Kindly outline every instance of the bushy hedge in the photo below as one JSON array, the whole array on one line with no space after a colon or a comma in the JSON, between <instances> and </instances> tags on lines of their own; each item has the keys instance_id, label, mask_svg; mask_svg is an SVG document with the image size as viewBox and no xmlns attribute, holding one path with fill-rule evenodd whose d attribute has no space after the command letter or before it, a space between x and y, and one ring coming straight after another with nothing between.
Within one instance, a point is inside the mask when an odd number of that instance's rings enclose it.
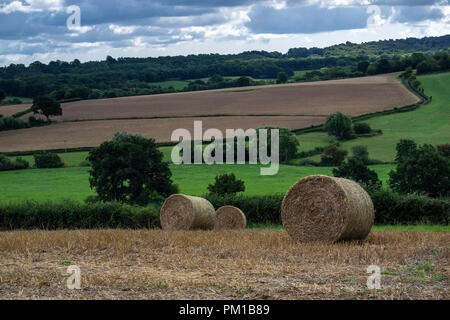
<instances>
[{"instance_id":1,"label":"bushy hedge","mask_svg":"<svg viewBox=\"0 0 450 320\"><path fill-rule=\"evenodd\" d=\"M5 204L0 204L0 230L21 230L42 229L46 230L71 229L128 228L132 229L160 227L159 214L159 208L133 206L112 202L106 202L82 203L69 200L57 203L51 202L42 203L32 202ZM411 195L405 196L383 190L372 194L372 197L376 212L375 224L414 224L423 223L448 225L450 220L450 200L434 199L425 196ZM282 194L277 195L261 196L227 195L223 196L213 195L205 196L217 208L226 205L232 205L242 209L246 215L249 224L281 224L281 205L283 198Z\"/></svg>"},{"instance_id":2,"label":"bushy hedge","mask_svg":"<svg viewBox=\"0 0 450 320\"><path fill-rule=\"evenodd\" d=\"M408 195L402 195L385 190L381 190L371 194L372 200L373 200L376 212L376 224L410 224L423 223L449 225L450 220L450 199L436 199L421 195L416 195L412 194Z\"/></svg>"},{"instance_id":3,"label":"bushy hedge","mask_svg":"<svg viewBox=\"0 0 450 320\"><path fill-rule=\"evenodd\" d=\"M34 155L34 157L36 168L61 168L65 166L63 161L59 155L55 153L52 153L44 152L42 153L38 153Z\"/></svg>"},{"instance_id":4,"label":"bushy hedge","mask_svg":"<svg viewBox=\"0 0 450 320\"><path fill-rule=\"evenodd\" d=\"M153 208L132 206L113 202L105 203L100 202L87 204L71 201L70 200L56 203L52 202L41 203L35 202L30 202L6 204L0 204L0 230L19 230L42 229L46 230L69 229L87 229L110 228L129 228L133 229L142 228L150 228L159 227L159 212Z\"/></svg>"},{"instance_id":5,"label":"bushy hedge","mask_svg":"<svg viewBox=\"0 0 450 320\"><path fill-rule=\"evenodd\" d=\"M12 130L19 129L27 128L30 126L26 122L20 119L17 119L13 117L3 117L1 118L0 119L0 131Z\"/></svg>"},{"instance_id":6,"label":"bushy hedge","mask_svg":"<svg viewBox=\"0 0 450 320\"><path fill-rule=\"evenodd\" d=\"M9 159L9 158L5 156L0 154L0 171L20 170L29 168L29 163L21 158L19 157L15 159L15 161Z\"/></svg>"},{"instance_id":7,"label":"bushy hedge","mask_svg":"<svg viewBox=\"0 0 450 320\"><path fill-rule=\"evenodd\" d=\"M413 195L401 195L385 190L381 190L371 194L375 209L375 224L416 224L423 223L449 225L450 220L450 200L433 199L425 196ZM249 223L262 223L281 224L281 205L284 195L261 196L255 196L233 195L225 196L207 195L206 198L213 204L216 209L221 206L227 205L231 205L241 208L246 215Z\"/></svg>"},{"instance_id":8,"label":"bushy hedge","mask_svg":"<svg viewBox=\"0 0 450 320\"><path fill-rule=\"evenodd\" d=\"M217 209L222 206L228 205L235 206L241 209L246 215L248 223L262 223L281 224L281 205L284 195L281 194L265 196L247 196L239 194L237 195L210 195L205 196L214 206Z\"/></svg>"}]
</instances>

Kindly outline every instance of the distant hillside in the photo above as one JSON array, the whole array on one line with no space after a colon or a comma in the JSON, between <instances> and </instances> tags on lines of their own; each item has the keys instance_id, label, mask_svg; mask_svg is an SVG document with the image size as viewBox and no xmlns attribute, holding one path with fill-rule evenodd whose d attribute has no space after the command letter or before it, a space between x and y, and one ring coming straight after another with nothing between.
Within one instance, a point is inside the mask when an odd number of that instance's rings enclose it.
<instances>
[{"instance_id":1,"label":"distant hillside","mask_svg":"<svg viewBox=\"0 0 450 320\"><path fill-rule=\"evenodd\" d=\"M92 99L183 91L188 91L262 84L274 82L280 72L284 72L289 77L293 77L296 71L327 69L321 74L311 74L300 80L327 80L390 72L401 71L410 66L415 68L419 62L425 59L423 55L418 59L406 57L413 52L421 51L426 55L441 54L431 64L440 63L443 54L447 55L450 47L450 35L440 37L434 37L419 39L411 38L403 40L389 40L359 44L347 43L326 48L299 48L291 49L285 54L277 52L253 51L230 55L211 54L150 58L118 58L108 57L103 61L96 61L81 63L78 59L71 62L55 61L46 64L36 61L27 67L22 64L12 64L7 67L0 68L0 89L5 91L8 95L32 98L39 95L51 94L56 100L79 99ZM160 83L171 80L190 80L184 89L176 88ZM251 79L237 79L242 76L273 80L259 82ZM361 68L358 64L363 61L374 65ZM391 59L385 63L384 59Z\"/></svg>"}]
</instances>

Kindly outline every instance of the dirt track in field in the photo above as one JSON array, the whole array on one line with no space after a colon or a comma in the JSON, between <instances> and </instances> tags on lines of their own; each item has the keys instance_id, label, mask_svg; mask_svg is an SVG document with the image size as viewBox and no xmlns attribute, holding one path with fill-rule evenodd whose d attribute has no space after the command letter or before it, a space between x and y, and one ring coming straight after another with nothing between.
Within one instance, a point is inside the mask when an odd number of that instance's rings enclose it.
<instances>
[{"instance_id":1,"label":"dirt track in field","mask_svg":"<svg viewBox=\"0 0 450 320\"><path fill-rule=\"evenodd\" d=\"M137 134L142 134L155 139L159 142L170 142L173 130L180 128L188 129L194 135L194 120L203 121L203 132L210 128L220 129L225 135L225 129L245 129L273 125L292 129L304 127L314 124L320 124L325 121L325 117L256 117L216 117L194 118L160 119L117 120L99 121L73 122L59 123L44 127L36 127L27 129L6 131L0 133L0 152L4 152L42 150L97 146L103 142L112 138L115 132L122 131Z\"/></svg>"},{"instance_id":2,"label":"dirt track in field","mask_svg":"<svg viewBox=\"0 0 450 320\"><path fill-rule=\"evenodd\" d=\"M343 242L334 244L316 243L294 243L283 230L268 230L169 232L158 230L127 231L123 230L87 231L61 231L3 232L0 238L0 298L5 299L449 299L449 246L450 236L448 232L390 231L373 231L364 242ZM70 264L79 266L81 270L81 290L69 291L66 286L67 268ZM366 271L369 265L377 265L382 269L381 290L369 290L366 285L368 275Z\"/></svg>"}]
</instances>

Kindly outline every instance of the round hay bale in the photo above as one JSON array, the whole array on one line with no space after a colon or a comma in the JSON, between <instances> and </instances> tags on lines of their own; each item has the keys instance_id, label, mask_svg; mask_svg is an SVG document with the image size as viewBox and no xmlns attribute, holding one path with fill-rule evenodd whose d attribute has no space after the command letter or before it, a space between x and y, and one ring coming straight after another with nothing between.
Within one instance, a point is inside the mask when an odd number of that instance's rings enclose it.
<instances>
[{"instance_id":1,"label":"round hay bale","mask_svg":"<svg viewBox=\"0 0 450 320\"><path fill-rule=\"evenodd\" d=\"M281 213L283 224L286 231L294 240L303 242L312 241L328 241L332 242L340 240L363 239L368 235L374 223L374 208L371 198L363 188L357 183L348 179L331 177L322 175L314 175L302 179L291 187L283 199Z\"/></svg>"},{"instance_id":2,"label":"round hay bale","mask_svg":"<svg viewBox=\"0 0 450 320\"><path fill-rule=\"evenodd\" d=\"M166 199L160 211L160 220L162 228L166 230L191 230L202 229L209 230L214 228L216 216L214 206L207 200L203 198L178 194L174 194Z\"/></svg>"},{"instance_id":3,"label":"round hay bale","mask_svg":"<svg viewBox=\"0 0 450 320\"><path fill-rule=\"evenodd\" d=\"M233 206L224 206L219 208L216 212L216 218L215 229L246 229L246 217L244 213L238 208Z\"/></svg>"}]
</instances>

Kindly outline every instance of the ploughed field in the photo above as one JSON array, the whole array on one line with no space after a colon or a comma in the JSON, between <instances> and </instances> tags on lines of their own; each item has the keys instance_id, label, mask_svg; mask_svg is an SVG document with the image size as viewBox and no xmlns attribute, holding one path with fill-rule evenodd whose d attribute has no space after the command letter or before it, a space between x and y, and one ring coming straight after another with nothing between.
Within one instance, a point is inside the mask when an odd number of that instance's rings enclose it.
<instances>
[{"instance_id":1,"label":"ploughed field","mask_svg":"<svg viewBox=\"0 0 450 320\"><path fill-rule=\"evenodd\" d=\"M142 134L152 138L159 142L166 142L171 140L172 132L179 128L188 129L193 136L194 128L194 120L201 120L204 131L210 128L220 129L225 135L225 129L239 129L256 128L269 125L275 125L292 129L306 127L312 124L320 124L325 121L325 117L290 117L286 116L274 117L263 116L253 117L234 117L212 117L148 119L119 120L71 122L59 123L44 127L36 127L25 129L0 132L0 152L41 150L98 146L103 142L111 139L116 132L123 131L135 134Z\"/></svg>"},{"instance_id":2,"label":"ploughed field","mask_svg":"<svg viewBox=\"0 0 450 320\"><path fill-rule=\"evenodd\" d=\"M168 232L160 230L116 230L3 232L0 238L0 297L8 299L182 299L449 299L449 246L450 236L448 232L394 231L372 231L367 239L359 242L319 243L297 243L292 241L284 230L256 230L248 229L240 231L192 231ZM81 290L67 290L66 283L68 265L78 265L81 270ZM366 271L369 265L378 265L381 270L381 289L369 290L366 285L368 275Z\"/></svg>"},{"instance_id":3,"label":"ploughed field","mask_svg":"<svg viewBox=\"0 0 450 320\"><path fill-rule=\"evenodd\" d=\"M354 116L408 105L417 102L418 98L400 84L394 76L376 76L360 78L280 85L275 85L156 95L81 101L63 104L63 116L56 120L63 121L56 125L0 133L0 152L62 148L67 147L94 146L105 140L110 139L114 132L121 131L144 134L161 142L170 141L172 131L177 128L192 128L194 119L204 120L206 128L211 127L220 129L229 128L254 128L265 125L272 125L297 129L323 123L327 115L339 111ZM17 112L17 106L7 106L0 109L6 115ZM29 141L29 137L41 137L37 140ZM22 105L22 110L30 106Z\"/></svg>"}]
</instances>

